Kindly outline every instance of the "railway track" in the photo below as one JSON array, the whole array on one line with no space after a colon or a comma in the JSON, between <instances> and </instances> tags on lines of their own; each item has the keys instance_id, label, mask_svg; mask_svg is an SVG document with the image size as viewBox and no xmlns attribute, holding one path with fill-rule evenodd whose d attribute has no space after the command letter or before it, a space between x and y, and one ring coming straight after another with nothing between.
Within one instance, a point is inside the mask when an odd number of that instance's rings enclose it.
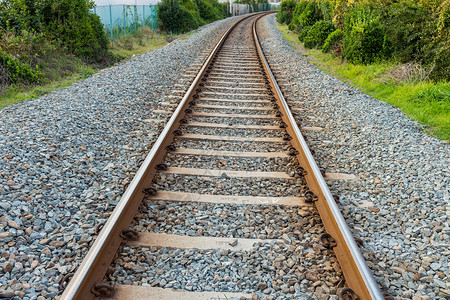
<instances>
[{"instance_id":1,"label":"railway track","mask_svg":"<svg viewBox=\"0 0 450 300\"><path fill-rule=\"evenodd\" d=\"M125 299L294 299L338 295L343 299L383 299L381 294L298 128L264 57L257 38L256 21L263 15L252 15L240 21L225 34L207 59L120 201L100 232L94 244L73 277L66 286L61 299L87 299L102 298Z\"/></svg>"}]
</instances>

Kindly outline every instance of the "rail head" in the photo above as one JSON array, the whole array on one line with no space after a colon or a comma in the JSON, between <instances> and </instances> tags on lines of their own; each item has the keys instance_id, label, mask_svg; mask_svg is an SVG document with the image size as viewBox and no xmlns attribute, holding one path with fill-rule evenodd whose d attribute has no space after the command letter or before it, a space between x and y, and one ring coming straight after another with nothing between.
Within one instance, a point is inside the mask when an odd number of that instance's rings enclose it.
<instances>
[{"instance_id":1,"label":"rail head","mask_svg":"<svg viewBox=\"0 0 450 300\"><path fill-rule=\"evenodd\" d=\"M253 33L255 44L260 58L263 64L272 86L275 91L274 95L280 103L280 107L283 113L283 121L288 125L287 129L293 139L291 141L297 149L298 153L297 157L307 172L306 179L309 187L318 197L316 204L326 229L333 237L337 242L337 246L333 248L340 263L348 285L362 299L384 299L384 298L372 273L368 267L354 239L352 234L341 213L328 187L290 110L279 86L272 72L265 56L258 38L256 26L257 22L262 16L261 16L253 22Z\"/></svg>"}]
</instances>

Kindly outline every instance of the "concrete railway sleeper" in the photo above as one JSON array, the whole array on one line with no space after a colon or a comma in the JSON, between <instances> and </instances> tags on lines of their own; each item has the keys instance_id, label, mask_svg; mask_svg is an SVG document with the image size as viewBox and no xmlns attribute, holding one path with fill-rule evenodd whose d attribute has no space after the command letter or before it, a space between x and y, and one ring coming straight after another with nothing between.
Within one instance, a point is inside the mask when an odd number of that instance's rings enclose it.
<instances>
[{"instance_id":1,"label":"concrete railway sleeper","mask_svg":"<svg viewBox=\"0 0 450 300\"><path fill-rule=\"evenodd\" d=\"M329 296L345 299L383 299L382 295L357 246L324 179L352 178L338 174L321 174L282 95L263 54L257 38L256 21L265 14L253 14L232 26L215 47L195 78L115 209L101 230L93 246L72 278L64 278L68 282L61 299L92 299L97 298L134 299L298 299Z\"/></svg>"}]
</instances>

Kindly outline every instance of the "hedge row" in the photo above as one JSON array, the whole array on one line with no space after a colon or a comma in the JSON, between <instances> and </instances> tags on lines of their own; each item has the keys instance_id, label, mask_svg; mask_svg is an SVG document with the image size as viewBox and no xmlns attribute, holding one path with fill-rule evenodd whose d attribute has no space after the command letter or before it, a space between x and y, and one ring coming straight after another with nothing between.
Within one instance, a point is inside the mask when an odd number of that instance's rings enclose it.
<instances>
[{"instance_id":1,"label":"hedge row","mask_svg":"<svg viewBox=\"0 0 450 300\"><path fill-rule=\"evenodd\" d=\"M220 3L216 0L162 0L159 6L159 12L158 19L162 28L168 32L179 33L183 33L193 29L195 29L202 25L227 17L227 5L224 3Z\"/></svg>"},{"instance_id":2,"label":"hedge row","mask_svg":"<svg viewBox=\"0 0 450 300\"><path fill-rule=\"evenodd\" d=\"M107 54L107 38L99 18L96 14L90 12L90 9L94 7L94 3L89 0L43 0L39 1L27 0L0 0L0 35L4 40L6 35L12 33L18 36L31 33L37 36L42 35L48 40L66 49L70 52L90 62L100 62Z\"/></svg>"},{"instance_id":3,"label":"hedge row","mask_svg":"<svg viewBox=\"0 0 450 300\"><path fill-rule=\"evenodd\" d=\"M307 48L320 48L325 52L330 52L355 64L367 64L381 60L392 60L403 63L412 62L419 63L431 69L430 78L436 80L450 80L450 0L397 1L393 0L309 0L282 0L277 17L278 22L288 24L290 30L298 32L299 38Z\"/></svg>"}]
</instances>

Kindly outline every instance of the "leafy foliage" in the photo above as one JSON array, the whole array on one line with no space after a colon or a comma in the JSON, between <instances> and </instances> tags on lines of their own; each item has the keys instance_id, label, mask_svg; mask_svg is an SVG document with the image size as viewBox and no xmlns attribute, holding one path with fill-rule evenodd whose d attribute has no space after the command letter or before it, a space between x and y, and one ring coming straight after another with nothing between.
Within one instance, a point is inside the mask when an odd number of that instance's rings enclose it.
<instances>
[{"instance_id":1,"label":"leafy foliage","mask_svg":"<svg viewBox=\"0 0 450 300\"><path fill-rule=\"evenodd\" d=\"M43 78L43 74L36 65L36 69L31 68L28 64L22 62L18 59L0 49L0 65L2 65L5 67L0 69L0 81L4 84L23 82L37 82Z\"/></svg>"},{"instance_id":2,"label":"leafy foliage","mask_svg":"<svg viewBox=\"0 0 450 300\"><path fill-rule=\"evenodd\" d=\"M317 22L308 30L306 35L303 40L305 48L309 48L322 47L329 34L333 32L336 29L331 21L328 21L322 20Z\"/></svg>"},{"instance_id":3,"label":"leafy foliage","mask_svg":"<svg viewBox=\"0 0 450 300\"><path fill-rule=\"evenodd\" d=\"M27 0L0 0L0 28L7 32L13 32L17 35L21 35L24 32L30 32L34 34L41 34L58 45L66 48L72 53L91 62L99 62L103 60L107 54L107 38L102 25L98 16L89 11L94 6L94 2L90 0L43 0L39 1Z\"/></svg>"},{"instance_id":4,"label":"leafy foliage","mask_svg":"<svg viewBox=\"0 0 450 300\"><path fill-rule=\"evenodd\" d=\"M159 6L159 12L158 17L162 25L163 29L169 32L179 33L183 33L196 28L201 25L223 18L227 16L226 5L220 3L216 0L162 0Z\"/></svg>"},{"instance_id":5,"label":"leafy foliage","mask_svg":"<svg viewBox=\"0 0 450 300\"><path fill-rule=\"evenodd\" d=\"M312 26L305 26L305 28L304 26L300 32L299 31L298 39L303 42L304 42L305 39L308 34L309 30Z\"/></svg>"},{"instance_id":6,"label":"leafy foliage","mask_svg":"<svg viewBox=\"0 0 450 300\"><path fill-rule=\"evenodd\" d=\"M450 0L422 0L418 1L406 0L402 1L394 0L301 0L295 5L291 4L291 0L284 0L280 6L280 10L277 17L278 22L285 23L289 18L290 7L295 7L293 11L289 29L299 33L299 40L303 41L306 47L317 47L322 44L316 41L323 39L314 35L323 34L324 21L331 21L339 31L333 31L324 41L323 51L327 52L331 50L333 54L340 56L356 64L368 64L378 60L396 61L400 63L416 62L422 65L430 70L430 79L437 80L450 80ZM313 26L319 22L322 24L318 27ZM314 28L314 33L308 34Z\"/></svg>"},{"instance_id":7,"label":"leafy foliage","mask_svg":"<svg viewBox=\"0 0 450 300\"><path fill-rule=\"evenodd\" d=\"M8 87L15 85L23 86L31 84L45 84L53 80L57 80L69 75L74 71L80 69L85 62L98 64L109 61L110 57L107 48L107 39L100 21L99 17L90 11L94 4L92 0L0 0L0 93L7 91Z\"/></svg>"},{"instance_id":8,"label":"leafy foliage","mask_svg":"<svg viewBox=\"0 0 450 300\"><path fill-rule=\"evenodd\" d=\"M185 32L191 29L197 28L199 26L194 17L189 11L181 6L179 0L164 0L159 4L159 9L158 18L161 22L164 30L168 32Z\"/></svg>"},{"instance_id":9,"label":"leafy foliage","mask_svg":"<svg viewBox=\"0 0 450 300\"><path fill-rule=\"evenodd\" d=\"M377 18L372 15L369 9L365 8L361 8L354 11L346 16L345 25L345 32L343 40L343 51L342 56L346 58L353 63L373 63L377 58L381 58L383 54L384 34L384 30Z\"/></svg>"},{"instance_id":10,"label":"leafy foliage","mask_svg":"<svg viewBox=\"0 0 450 300\"><path fill-rule=\"evenodd\" d=\"M289 25L289 30L299 32L299 27L300 23L299 18L300 16L306 8L306 6L309 4L305 1L301 1L295 6L295 10L294 8L292 19Z\"/></svg>"},{"instance_id":11,"label":"leafy foliage","mask_svg":"<svg viewBox=\"0 0 450 300\"><path fill-rule=\"evenodd\" d=\"M277 21L280 23L290 24L292 20L293 13L297 4L297 0L283 0L280 5L279 10L277 14Z\"/></svg>"},{"instance_id":12,"label":"leafy foliage","mask_svg":"<svg viewBox=\"0 0 450 300\"><path fill-rule=\"evenodd\" d=\"M335 49L340 42L341 42L344 35L344 32L340 29L336 29L336 30L329 34L326 39L322 47L322 52L327 53L325 52L330 52L334 47Z\"/></svg>"}]
</instances>

